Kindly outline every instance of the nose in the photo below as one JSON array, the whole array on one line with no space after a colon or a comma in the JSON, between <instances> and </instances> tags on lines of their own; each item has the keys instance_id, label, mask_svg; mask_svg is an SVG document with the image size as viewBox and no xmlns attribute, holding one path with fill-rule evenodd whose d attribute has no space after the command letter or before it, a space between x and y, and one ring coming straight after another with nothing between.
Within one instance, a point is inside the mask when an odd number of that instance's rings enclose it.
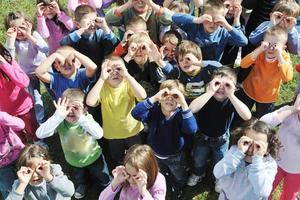
<instances>
[{"instance_id":1,"label":"nose","mask_svg":"<svg viewBox=\"0 0 300 200\"><path fill-rule=\"evenodd\" d=\"M38 176L37 172L35 170L32 175L32 178L37 178Z\"/></svg>"},{"instance_id":2,"label":"nose","mask_svg":"<svg viewBox=\"0 0 300 200\"><path fill-rule=\"evenodd\" d=\"M253 154L254 149L254 145L252 144L251 144L248 149L248 153L251 154Z\"/></svg>"}]
</instances>

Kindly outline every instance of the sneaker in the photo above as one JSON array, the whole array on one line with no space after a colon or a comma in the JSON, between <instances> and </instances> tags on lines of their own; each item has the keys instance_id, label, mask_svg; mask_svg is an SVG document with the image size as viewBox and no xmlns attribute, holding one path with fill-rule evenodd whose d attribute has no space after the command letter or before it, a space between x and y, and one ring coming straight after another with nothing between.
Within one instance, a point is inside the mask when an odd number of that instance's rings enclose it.
<instances>
[{"instance_id":1,"label":"sneaker","mask_svg":"<svg viewBox=\"0 0 300 200\"><path fill-rule=\"evenodd\" d=\"M188 179L187 184L189 186L194 186L198 184L196 183L203 181L201 180L205 177L205 173L199 176L195 175L196 174L191 174Z\"/></svg>"},{"instance_id":2,"label":"sneaker","mask_svg":"<svg viewBox=\"0 0 300 200\"><path fill-rule=\"evenodd\" d=\"M77 199L81 199L85 197L86 196L88 187L86 185L82 184L81 184L77 186L75 192L74 196L76 200Z\"/></svg>"},{"instance_id":3,"label":"sneaker","mask_svg":"<svg viewBox=\"0 0 300 200\"><path fill-rule=\"evenodd\" d=\"M215 183L215 192L220 193L222 189L221 190L221 186L218 180L216 180Z\"/></svg>"}]
</instances>

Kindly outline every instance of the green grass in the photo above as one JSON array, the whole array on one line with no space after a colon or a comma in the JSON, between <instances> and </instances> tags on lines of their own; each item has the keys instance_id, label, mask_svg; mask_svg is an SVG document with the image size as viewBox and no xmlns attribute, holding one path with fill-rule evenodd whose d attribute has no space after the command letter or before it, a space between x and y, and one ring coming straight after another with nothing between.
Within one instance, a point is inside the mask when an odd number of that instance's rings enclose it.
<instances>
[{"instance_id":1,"label":"green grass","mask_svg":"<svg viewBox=\"0 0 300 200\"><path fill-rule=\"evenodd\" d=\"M218 195L214 191L213 186L213 182L212 178L211 169L208 169L207 173L208 175L203 182L192 188L187 188L185 192L186 194L185 199L202 200L213 200L217 199ZM35 0L0 0L0 21L4 22L4 19L8 12L16 10L20 10L27 14L34 19L35 13L36 11ZM70 174L70 169L65 162L60 144L58 136L48 138L47 143L49 143L51 152L54 162L57 162L61 164L65 173ZM276 104L283 104L281 103L292 101L297 82L296 81L296 74L293 80L288 83L283 85L280 92L280 96ZM44 91L43 97L46 107L46 113L49 117L53 113L54 109L51 99ZM90 200L98 199L98 197L100 190L99 186L93 184L91 191L85 199ZM0 23L0 41L5 44L6 35L6 31L3 23ZM279 199L280 193L280 187L274 194L273 199L275 200ZM300 62L300 56L292 56L293 64ZM67 0L61 0L61 4L65 6Z\"/></svg>"}]
</instances>

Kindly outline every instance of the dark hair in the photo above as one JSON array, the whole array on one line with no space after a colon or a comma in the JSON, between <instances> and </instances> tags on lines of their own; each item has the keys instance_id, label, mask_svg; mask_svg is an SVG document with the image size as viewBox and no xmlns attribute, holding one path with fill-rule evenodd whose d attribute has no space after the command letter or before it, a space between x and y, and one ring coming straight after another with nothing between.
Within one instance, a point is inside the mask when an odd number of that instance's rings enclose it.
<instances>
[{"instance_id":1,"label":"dark hair","mask_svg":"<svg viewBox=\"0 0 300 200\"><path fill-rule=\"evenodd\" d=\"M278 136L275 130L270 128L267 123L266 123L255 118L253 118L247 121L246 121L239 127L234 130L233 131L232 144L236 145L241 137L245 135L248 130L252 130L258 133L267 135L267 139L268 145L267 153L271 155L274 159L278 159L278 154L279 150L282 146L280 140L279 142Z\"/></svg>"},{"instance_id":2,"label":"dark hair","mask_svg":"<svg viewBox=\"0 0 300 200\"><path fill-rule=\"evenodd\" d=\"M81 22L80 21L84 16L85 15L91 13L96 13L95 9L92 7L88 5L79 5L75 10L74 14L75 18L76 23L77 22Z\"/></svg>"},{"instance_id":3,"label":"dark hair","mask_svg":"<svg viewBox=\"0 0 300 200\"><path fill-rule=\"evenodd\" d=\"M213 71L212 78L212 79L217 76L226 77L233 79L233 80L235 84L237 80L237 76L235 71L231 67L225 66L221 66L223 67L220 67Z\"/></svg>"},{"instance_id":4,"label":"dark hair","mask_svg":"<svg viewBox=\"0 0 300 200\"><path fill-rule=\"evenodd\" d=\"M3 43L0 43L0 55L10 64L11 64L13 59L11 55L7 49L1 44Z\"/></svg>"},{"instance_id":5,"label":"dark hair","mask_svg":"<svg viewBox=\"0 0 300 200\"><path fill-rule=\"evenodd\" d=\"M10 27L10 25L11 21L22 18L24 18L25 21L31 23L32 27L32 30L35 30L35 22L34 24L31 18L30 18L21 11L13 11L8 13L4 20L4 25L7 31Z\"/></svg>"}]
</instances>

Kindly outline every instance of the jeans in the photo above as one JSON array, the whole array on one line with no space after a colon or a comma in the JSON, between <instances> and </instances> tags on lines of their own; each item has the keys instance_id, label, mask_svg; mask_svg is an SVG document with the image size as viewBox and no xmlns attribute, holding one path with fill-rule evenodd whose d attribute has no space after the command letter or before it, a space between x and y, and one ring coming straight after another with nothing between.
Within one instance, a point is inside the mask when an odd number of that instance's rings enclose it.
<instances>
[{"instance_id":1,"label":"jeans","mask_svg":"<svg viewBox=\"0 0 300 200\"><path fill-rule=\"evenodd\" d=\"M83 184L84 185L88 185L89 181L89 177L93 177L97 178L100 182L101 186L105 187L110 183L111 179L105 159L103 153L95 162L88 166L82 168L72 167L73 171L74 178L77 185Z\"/></svg>"},{"instance_id":2,"label":"jeans","mask_svg":"<svg viewBox=\"0 0 300 200\"><path fill-rule=\"evenodd\" d=\"M16 173L15 170L15 165L14 163L7 166L0 168L0 172L1 176L0 181L0 191L3 198L4 199L8 196L10 192L15 179L17 179Z\"/></svg>"},{"instance_id":3,"label":"jeans","mask_svg":"<svg viewBox=\"0 0 300 200\"><path fill-rule=\"evenodd\" d=\"M212 160L214 165L218 162L223 158L225 153L228 149L229 145L229 132L219 137L210 137L203 135L196 139L195 145L193 151L194 169L194 173L199 176L205 173L205 168L206 162L210 153L212 153L213 158Z\"/></svg>"}]
</instances>

